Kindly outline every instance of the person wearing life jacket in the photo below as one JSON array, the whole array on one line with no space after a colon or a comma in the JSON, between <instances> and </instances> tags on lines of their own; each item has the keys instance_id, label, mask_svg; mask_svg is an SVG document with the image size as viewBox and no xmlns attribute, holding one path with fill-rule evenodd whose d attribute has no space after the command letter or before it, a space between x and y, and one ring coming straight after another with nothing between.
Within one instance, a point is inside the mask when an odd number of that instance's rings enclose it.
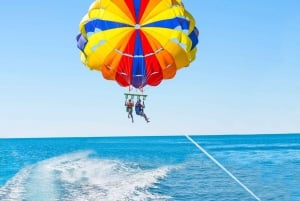
<instances>
[{"instance_id":1,"label":"person wearing life jacket","mask_svg":"<svg viewBox=\"0 0 300 201\"><path fill-rule=\"evenodd\" d=\"M135 105L135 110L136 114L141 116L145 118L146 122L148 123L150 122L149 119L144 112L145 105L143 101L143 104L139 98Z\"/></svg>"},{"instance_id":2,"label":"person wearing life jacket","mask_svg":"<svg viewBox=\"0 0 300 201\"><path fill-rule=\"evenodd\" d=\"M134 122L133 117L133 113L132 115L134 103L130 98L128 101L125 101L126 110L128 113L128 118L131 118L132 120L132 124Z\"/></svg>"}]
</instances>

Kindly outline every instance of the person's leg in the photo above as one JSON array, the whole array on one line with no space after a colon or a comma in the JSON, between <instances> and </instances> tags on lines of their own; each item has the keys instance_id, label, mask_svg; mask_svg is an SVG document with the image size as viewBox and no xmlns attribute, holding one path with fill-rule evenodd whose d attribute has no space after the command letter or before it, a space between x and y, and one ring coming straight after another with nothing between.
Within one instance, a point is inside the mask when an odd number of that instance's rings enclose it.
<instances>
[{"instance_id":1,"label":"person's leg","mask_svg":"<svg viewBox=\"0 0 300 201\"><path fill-rule=\"evenodd\" d=\"M146 115L144 112L142 116L144 117L147 122L149 122L149 120Z\"/></svg>"},{"instance_id":2,"label":"person's leg","mask_svg":"<svg viewBox=\"0 0 300 201\"><path fill-rule=\"evenodd\" d=\"M132 124L134 121L133 116L131 112L131 114Z\"/></svg>"},{"instance_id":3,"label":"person's leg","mask_svg":"<svg viewBox=\"0 0 300 201\"><path fill-rule=\"evenodd\" d=\"M132 120L132 124L134 122L133 118L132 109L130 111L130 116Z\"/></svg>"}]
</instances>

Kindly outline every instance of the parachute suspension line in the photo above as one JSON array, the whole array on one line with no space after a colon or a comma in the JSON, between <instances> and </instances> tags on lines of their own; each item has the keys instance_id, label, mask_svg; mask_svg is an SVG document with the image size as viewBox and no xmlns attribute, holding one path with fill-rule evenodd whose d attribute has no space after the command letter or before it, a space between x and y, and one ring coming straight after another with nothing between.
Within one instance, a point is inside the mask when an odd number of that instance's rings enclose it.
<instances>
[{"instance_id":1,"label":"parachute suspension line","mask_svg":"<svg viewBox=\"0 0 300 201\"><path fill-rule=\"evenodd\" d=\"M133 90L133 88L131 84L130 86L129 84L128 89L129 92Z\"/></svg>"},{"instance_id":2,"label":"parachute suspension line","mask_svg":"<svg viewBox=\"0 0 300 201\"><path fill-rule=\"evenodd\" d=\"M190 136L186 135L185 135L188 140L192 143L201 151L209 158L218 166L234 180L243 188L251 195L257 200L260 201L262 200L258 197L248 188L241 182L230 172L220 163L212 156L202 147L191 138Z\"/></svg>"},{"instance_id":3,"label":"parachute suspension line","mask_svg":"<svg viewBox=\"0 0 300 201\"><path fill-rule=\"evenodd\" d=\"M144 92L144 88L142 86L137 89L142 93Z\"/></svg>"}]
</instances>

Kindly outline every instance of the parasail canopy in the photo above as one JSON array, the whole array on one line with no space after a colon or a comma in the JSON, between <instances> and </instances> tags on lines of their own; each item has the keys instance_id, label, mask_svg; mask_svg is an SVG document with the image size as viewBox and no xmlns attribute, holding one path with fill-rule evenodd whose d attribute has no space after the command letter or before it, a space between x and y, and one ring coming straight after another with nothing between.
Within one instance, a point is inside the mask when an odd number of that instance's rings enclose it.
<instances>
[{"instance_id":1,"label":"parasail canopy","mask_svg":"<svg viewBox=\"0 0 300 201\"><path fill-rule=\"evenodd\" d=\"M174 77L177 70L183 67L187 67L195 58L196 50L196 46L198 42L198 31L195 25L195 21L191 14L185 9L181 0L97 0L91 4L87 14L83 18L79 25L80 33L77 37L77 45L80 50L81 60L86 66L93 70L101 71L104 78L110 80L114 80L122 86L132 86L140 89L147 85L156 86L160 84L163 79L170 79Z\"/></svg>"}]
</instances>

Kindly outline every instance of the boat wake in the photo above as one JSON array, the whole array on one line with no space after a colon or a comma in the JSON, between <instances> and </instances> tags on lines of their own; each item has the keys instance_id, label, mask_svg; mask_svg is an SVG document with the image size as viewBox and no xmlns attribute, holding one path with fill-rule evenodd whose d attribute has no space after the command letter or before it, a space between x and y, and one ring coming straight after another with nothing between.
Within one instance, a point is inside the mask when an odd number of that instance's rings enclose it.
<instances>
[{"instance_id":1,"label":"boat wake","mask_svg":"<svg viewBox=\"0 0 300 201\"><path fill-rule=\"evenodd\" d=\"M35 201L45 200L54 201L83 201L106 200L128 200L132 201L139 200L169 200L171 197L152 192L150 191L156 188L160 180L166 177L172 167L162 167L155 169L141 169L137 163L127 163L117 160L102 159L91 157L92 152L88 151L84 151L63 155L48 159L26 167L21 170L0 189L0 200L5 201L22 201L26 200Z\"/></svg>"}]
</instances>

